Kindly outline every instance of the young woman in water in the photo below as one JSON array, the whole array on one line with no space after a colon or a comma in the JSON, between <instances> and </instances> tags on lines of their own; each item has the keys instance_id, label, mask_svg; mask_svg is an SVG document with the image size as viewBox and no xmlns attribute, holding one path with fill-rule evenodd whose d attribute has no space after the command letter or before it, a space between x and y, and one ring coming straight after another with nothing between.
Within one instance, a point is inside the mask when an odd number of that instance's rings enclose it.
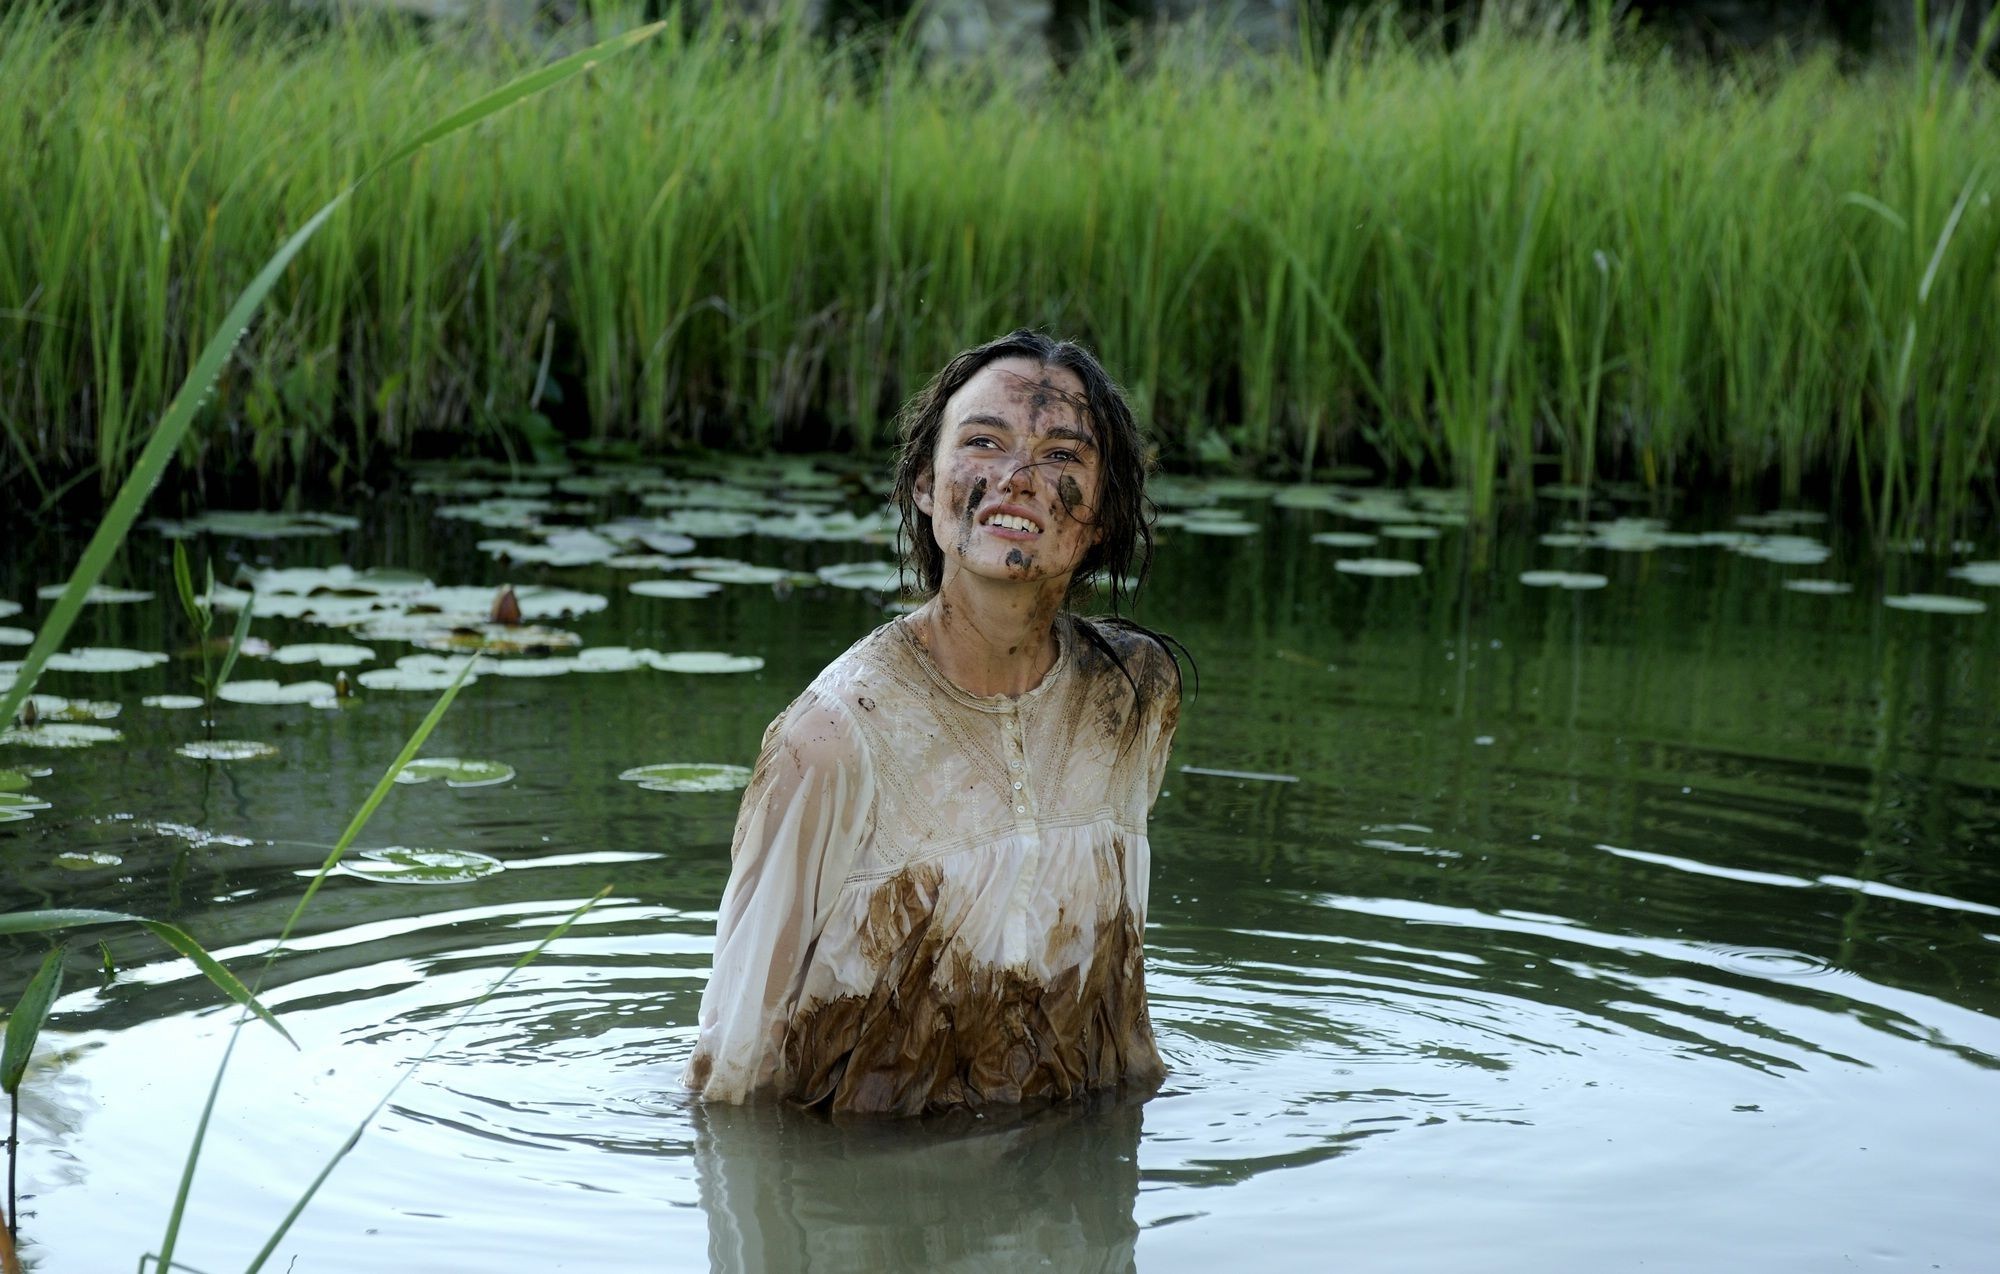
<instances>
[{"instance_id":1,"label":"young woman in water","mask_svg":"<svg viewBox=\"0 0 2000 1274\"><path fill-rule=\"evenodd\" d=\"M770 725L740 812L688 1085L706 1098L734 1103L766 1095L837 1113L922 1114L956 1107L1059 1100L1117 1084L1151 1086L1164 1074L1147 1014L1141 945L1149 874L1148 822L1179 714L1180 672L1162 637L1121 619L1085 619L1063 608L1103 579L1113 608L1150 562L1143 439L1121 392L1088 350L1023 329L957 355L905 409L894 493L924 604L857 641Z\"/></svg>"}]
</instances>

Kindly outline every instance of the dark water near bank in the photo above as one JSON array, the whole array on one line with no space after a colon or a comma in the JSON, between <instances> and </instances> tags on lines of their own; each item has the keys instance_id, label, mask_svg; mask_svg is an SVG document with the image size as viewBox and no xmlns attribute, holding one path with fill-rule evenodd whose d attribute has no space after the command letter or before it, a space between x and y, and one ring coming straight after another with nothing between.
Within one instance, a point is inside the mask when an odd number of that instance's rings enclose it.
<instances>
[{"instance_id":1,"label":"dark water near bank","mask_svg":"<svg viewBox=\"0 0 2000 1274\"><path fill-rule=\"evenodd\" d=\"M497 787L397 786L360 843L473 850L506 864L490 877L428 887L333 877L268 985L299 1052L257 1027L237 1047L181 1256L204 1271L238 1269L393 1078L544 933L601 887L613 894L446 1037L340 1168L268 1268L347 1271L580 1270L1666 1270L1993 1269L2000 1233L2000 615L1905 612L1881 600L1915 591L2000 600L1925 559L1840 545L1824 565L1784 565L1710 542L1627 551L1542 545L1561 511L1481 546L1459 527L1355 550L1311 543L1311 533L1382 525L1253 493L1223 498L1259 529L1249 536L1168 532L1141 615L1185 639L1201 668L1155 823L1148 979L1170 1079L1160 1095L946 1127L830 1127L765 1111L694 1110L676 1092L708 959L736 795L647 792L618 774L652 761L749 761L764 723L830 658L885 615L866 592L738 584L693 601L632 596L633 570L500 565L475 543L512 533L434 517L431 496L379 500L354 532L294 540L195 539L195 551L267 565L399 566L446 584L552 583L609 597L604 611L557 623L587 644L761 655L761 672L701 676L642 670L520 679L487 674L466 689L424 752L506 761L518 777ZM341 827L435 696L382 689L344 710L223 704L217 733L277 744L277 760L203 765L172 750L202 732L195 713L146 709L141 696L189 689L181 661L128 674L50 673L44 691L122 702L122 741L75 752L0 746L0 768L46 767L32 791L52 807L0 827L0 907L101 906L171 917L247 974ZM180 1159L233 1017L188 966L123 933L108 984L81 944L23 1104L24 1254L42 1274L127 1270L157 1244ZM177 649L165 539L139 533L116 583L160 589L156 603L89 608L70 645ZM0 592L36 623L81 541L23 526L0 562ZM695 551L797 570L885 556L879 545L708 536ZM1542 567L1603 573L1602 589L1528 588L1518 575ZM0 998L13 999L41 948L0 946ZM1333 568L1360 555L1421 562L1421 574L1378 579ZM348 640L300 621L258 620L271 641ZM238 678L332 678L329 670L246 660ZM632 510L627 496L587 496L570 521ZM1675 532L1734 527L1727 515L1667 512ZM1784 590L1801 576L1851 582L1845 596ZM61 853L116 856L92 870L57 866ZM412 647L370 639L380 667ZM1991 536L1952 559L2000 557Z\"/></svg>"}]
</instances>

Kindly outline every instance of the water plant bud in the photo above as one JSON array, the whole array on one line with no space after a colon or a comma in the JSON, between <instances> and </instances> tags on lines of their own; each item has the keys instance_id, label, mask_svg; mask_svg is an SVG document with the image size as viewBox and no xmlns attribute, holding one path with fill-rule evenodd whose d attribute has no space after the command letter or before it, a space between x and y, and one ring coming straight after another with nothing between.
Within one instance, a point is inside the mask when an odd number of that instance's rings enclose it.
<instances>
[{"instance_id":1,"label":"water plant bud","mask_svg":"<svg viewBox=\"0 0 2000 1274\"><path fill-rule=\"evenodd\" d=\"M489 617L489 623L501 625L519 625L522 621L522 612L514 590L511 585L504 585L496 596L492 605Z\"/></svg>"}]
</instances>

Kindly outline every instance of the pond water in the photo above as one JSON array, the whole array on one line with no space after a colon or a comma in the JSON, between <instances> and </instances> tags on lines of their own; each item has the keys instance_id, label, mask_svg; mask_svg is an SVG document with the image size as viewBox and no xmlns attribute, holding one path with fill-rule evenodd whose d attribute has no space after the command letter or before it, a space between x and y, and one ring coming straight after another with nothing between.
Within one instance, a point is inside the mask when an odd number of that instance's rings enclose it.
<instances>
[{"instance_id":1,"label":"pond water","mask_svg":"<svg viewBox=\"0 0 2000 1274\"><path fill-rule=\"evenodd\" d=\"M763 727L832 655L886 617L880 594L804 580L821 566L886 560L868 492L785 466L681 482L626 468L559 482L531 472L499 490L443 475L278 540L257 520L173 528L228 581L239 568L393 568L347 591L359 629L259 617L253 638L366 646L357 702L219 705L214 734L274 745L275 758L203 763L175 751L204 735L200 712L146 707L145 696L190 693L190 661L47 675L44 692L119 703L118 740L76 751L0 745L42 808L0 826L0 906L102 906L176 919L248 977L334 839L437 693L381 688L396 659L429 686L411 599L428 579L461 611L515 582L530 621L576 635L583 649L528 651L537 678L481 672L424 751L511 766L393 788L359 845L438 850L468 878L415 884L393 855L329 879L264 988L301 1048L253 1023L236 1048L179 1256L201 1271L238 1270L407 1063L436 1046L334 1174L267 1268L346 1271L581 1270L1664 1270L1992 1269L2000 1221L2000 613L1933 613L1883 599L1938 595L1999 603L1991 534L1943 560L1858 549L1812 516L1599 506L1581 531L1564 500L1485 541L1463 530L1450 497L1170 483L1171 518L1140 616L1184 638L1201 669L1155 820L1147 976L1169 1080L1160 1094L940 1125L833 1125L772 1110L696 1109L678 1093L725 877L736 792L655 790L620 774L660 762L748 763ZM40 1274L103 1274L156 1249L185 1145L235 1018L198 974L141 935L97 931L80 941L22 1104L23 1255ZM189 641L172 599L169 540L139 531L113 583L159 597L89 607L70 645L172 653ZM81 543L64 528L18 525L0 567L0 593L32 628ZM725 569L716 589L629 587L693 574L647 558L665 549L780 568L784 579ZM260 609L340 611L311 575L262 576ZM574 909L607 886L611 894L485 1002L492 982ZM252 655L236 680L333 681L332 667ZM0 946L0 996L11 1002L42 948ZM702 675L665 655L691 650L754 657Z\"/></svg>"}]
</instances>

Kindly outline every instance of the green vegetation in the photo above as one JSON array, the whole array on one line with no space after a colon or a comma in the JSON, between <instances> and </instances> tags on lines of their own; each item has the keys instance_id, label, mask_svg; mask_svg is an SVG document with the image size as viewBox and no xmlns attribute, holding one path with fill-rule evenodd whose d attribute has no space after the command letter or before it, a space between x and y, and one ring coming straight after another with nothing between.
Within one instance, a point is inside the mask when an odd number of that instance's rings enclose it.
<instances>
[{"instance_id":1,"label":"green vegetation","mask_svg":"<svg viewBox=\"0 0 2000 1274\"><path fill-rule=\"evenodd\" d=\"M408 134L380 160L343 181L328 200L270 254L209 336L129 467L88 545L26 655L0 692L0 723L12 721L128 533L140 507L160 480L238 342L290 263L358 188L433 144L596 66L597 62L654 36L659 27L642 27L519 76ZM65 949L60 946L47 955L6 1021L4 1046L0 1046L0 1086L10 1098L8 1205L0 1227L7 1234L0 1256L9 1274L16 1268L14 1166L18 1152L18 1094L34 1043L59 993ZM0 936L111 922L135 922L196 964L206 977L245 1007L236 1032L253 1013L290 1040L290 1035L244 985L180 929L164 922L119 912L71 909L0 912ZM470 675L474 660L468 658L363 802L295 905L265 960L267 973L326 878L338 865L404 768L411 763ZM149 1257L162 1271L176 1268L172 1258L207 1131L237 1041L233 1033L196 1123L159 1252ZM287 1214L250 1269L260 1267L307 1203L388 1100L386 1094ZM194 598L189 563L178 542L173 564L177 594L205 641L213 607ZM240 650L251 608L245 605L220 674L209 680L205 652L203 683L210 709ZM598 900L592 898L492 985L488 997Z\"/></svg>"},{"instance_id":2,"label":"green vegetation","mask_svg":"<svg viewBox=\"0 0 2000 1274\"><path fill-rule=\"evenodd\" d=\"M1243 461L1277 472L1350 461L1461 478L1481 511L1541 477L1752 481L1853 492L1882 527L1942 526L1992 492L2000 448L2000 241L1997 93L1933 60L1845 73L1829 58L1694 67L1609 38L1482 31L1452 51L1386 23L1349 29L1321 56L1263 63L1168 47L1122 67L1107 45L1041 84L995 69L924 73L914 54L836 50L784 34L737 40L717 25L671 35L591 73L589 86L475 130L372 182L330 217L231 358L182 458L274 478L358 470L463 440L520 455L551 441L550 420L647 447L881 443L888 414L952 350L1022 322L1090 338L1127 379L1174 463ZM530 54L383 23L298 35L233 17L200 34L166 33L131 20L68 25L28 8L0 21L0 73L21 109L0 138L0 366L0 483L52 493L82 472L113 488L206 334L271 247L390 150L408 120L532 66Z\"/></svg>"}]
</instances>

